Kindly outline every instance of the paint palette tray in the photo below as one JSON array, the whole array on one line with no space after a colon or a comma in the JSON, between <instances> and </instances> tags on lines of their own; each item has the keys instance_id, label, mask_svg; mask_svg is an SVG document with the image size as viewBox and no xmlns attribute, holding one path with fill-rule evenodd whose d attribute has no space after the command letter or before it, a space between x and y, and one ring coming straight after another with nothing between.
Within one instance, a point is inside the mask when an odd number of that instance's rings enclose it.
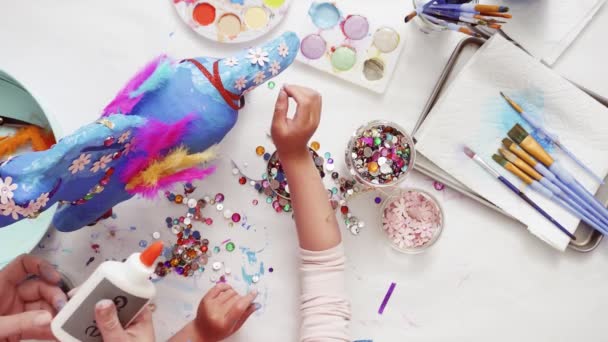
<instances>
[{"instance_id":1,"label":"paint palette tray","mask_svg":"<svg viewBox=\"0 0 608 342\"><path fill-rule=\"evenodd\" d=\"M364 9L351 9L352 4L343 0L330 2L311 2L308 13L306 26L299 30L301 41L300 53L297 60L305 64L357 85L364 87L377 93L384 93L389 83L404 46L404 25L401 14L383 16L382 20L369 17Z\"/></svg>"},{"instance_id":2,"label":"paint palette tray","mask_svg":"<svg viewBox=\"0 0 608 342\"><path fill-rule=\"evenodd\" d=\"M287 13L291 0L173 0L175 9L183 21L193 30L200 35L212 40L224 43L236 43L247 42L259 38L267 33L280 23Z\"/></svg>"}]
</instances>

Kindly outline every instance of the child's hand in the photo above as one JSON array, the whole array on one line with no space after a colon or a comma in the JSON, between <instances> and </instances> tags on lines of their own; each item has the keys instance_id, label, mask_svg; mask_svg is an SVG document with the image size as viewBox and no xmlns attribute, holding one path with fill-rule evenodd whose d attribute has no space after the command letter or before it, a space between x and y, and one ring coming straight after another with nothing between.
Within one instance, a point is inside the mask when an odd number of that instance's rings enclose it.
<instances>
[{"instance_id":1,"label":"child's hand","mask_svg":"<svg viewBox=\"0 0 608 342\"><path fill-rule=\"evenodd\" d=\"M240 296L229 284L221 283L212 288L201 301L199 305L196 318L192 323L199 338L199 341L210 342L214 342L223 340L233 334L242 326L252 313L259 309L259 304L252 303L258 293L254 291L244 296Z\"/></svg>"},{"instance_id":2,"label":"child's hand","mask_svg":"<svg viewBox=\"0 0 608 342\"><path fill-rule=\"evenodd\" d=\"M271 131L272 138L276 146L281 160L284 161L295 157L304 156L308 157L308 142L316 130L319 124L322 105L322 99L319 93L311 89L303 87L290 85L286 85L281 90L278 97L275 108ZM289 97L293 98L297 104L297 108L296 113L293 119L287 118L289 102Z\"/></svg>"}]
</instances>

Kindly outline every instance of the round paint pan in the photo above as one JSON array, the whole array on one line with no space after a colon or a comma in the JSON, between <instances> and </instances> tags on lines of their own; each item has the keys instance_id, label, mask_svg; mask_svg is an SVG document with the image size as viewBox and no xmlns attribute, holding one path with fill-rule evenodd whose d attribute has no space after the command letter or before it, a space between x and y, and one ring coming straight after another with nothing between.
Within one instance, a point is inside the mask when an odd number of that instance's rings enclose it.
<instances>
[{"instance_id":1,"label":"round paint pan","mask_svg":"<svg viewBox=\"0 0 608 342\"><path fill-rule=\"evenodd\" d=\"M365 78L369 81L376 81L380 80L384 78L385 70L385 63L380 59L376 57L368 59L364 62L363 69L363 73Z\"/></svg>"},{"instance_id":2,"label":"round paint pan","mask_svg":"<svg viewBox=\"0 0 608 342\"><path fill-rule=\"evenodd\" d=\"M351 47L347 46L340 46L332 53L331 58L331 64L333 68L339 71L348 71L352 69L355 65L357 61L357 54L355 50Z\"/></svg>"},{"instance_id":3,"label":"round paint pan","mask_svg":"<svg viewBox=\"0 0 608 342\"><path fill-rule=\"evenodd\" d=\"M174 7L181 19L196 33L208 39L224 43L240 43L254 40L267 34L279 24L286 15L292 0L243 0L239 1L217 0L196 0L192 1L182 0L173 1Z\"/></svg>"},{"instance_id":4,"label":"round paint pan","mask_svg":"<svg viewBox=\"0 0 608 342\"><path fill-rule=\"evenodd\" d=\"M400 41L400 36L398 32L394 29L389 27L382 27L377 30L374 34L373 39L373 44L380 52L385 53L390 53L396 50L399 45Z\"/></svg>"},{"instance_id":5,"label":"round paint pan","mask_svg":"<svg viewBox=\"0 0 608 342\"><path fill-rule=\"evenodd\" d=\"M344 35L348 38L352 40L360 40L364 38L368 35L369 31L369 23L366 17L359 15L349 15L344 21L341 25L342 31Z\"/></svg>"},{"instance_id":6,"label":"round paint pan","mask_svg":"<svg viewBox=\"0 0 608 342\"><path fill-rule=\"evenodd\" d=\"M325 53L327 49L327 44L324 38L317 34L311 34L302 39L300 48L302 55L308 59L312 60L316 60L322 57Z\"/></svg>"},{"instance_id":7,"label":"round paint pan","mask_svg":"<svg viewBox=\"0 0 608 342\"><path fill-rule=\"evenodd\" d=\"M40 103L29 90L11 76L0 70L0 112L4 116L28 122L51 130L57 139L61 138L57 123L45 113ZM25 219L0 229L0 269L17 256L24 253L28 253L35 248L48 230L57 206L56 204L47 209L35 218ZM15 128L0 126L0 135L9 135ZM29 148L20 151L28 151Z\"/></svg>"}]
</instances>

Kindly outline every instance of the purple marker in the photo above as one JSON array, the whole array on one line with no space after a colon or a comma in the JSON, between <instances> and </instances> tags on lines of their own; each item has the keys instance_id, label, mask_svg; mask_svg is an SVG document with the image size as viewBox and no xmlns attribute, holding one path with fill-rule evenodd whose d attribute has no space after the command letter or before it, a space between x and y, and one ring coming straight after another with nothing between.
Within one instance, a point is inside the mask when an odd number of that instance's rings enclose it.
<instances>
[{"instance_id":1,"label":"purple marker","mask_svg":"<svg viewBox=\"0 0 608 342\"><path fill-rule=\"evenodd\" d=\"M387 304L396 286L396 283L392 282L382 302L378 311L379 314L382 315Z\"/></svg>"}]
</instances>

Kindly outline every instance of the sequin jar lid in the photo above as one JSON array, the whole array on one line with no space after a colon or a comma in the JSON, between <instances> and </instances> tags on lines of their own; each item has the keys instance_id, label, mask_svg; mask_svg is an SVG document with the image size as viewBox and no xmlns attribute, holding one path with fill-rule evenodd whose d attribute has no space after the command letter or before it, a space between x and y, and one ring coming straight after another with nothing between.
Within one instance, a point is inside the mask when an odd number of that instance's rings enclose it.
<instances>
[{"instance_id":1,"label":"sequin jar lid","mask_svg":"<svg viewBox=\"0 0 608 342\"><path fill-rule=\"evenodd\" d=\"M386 199L381 210L381 221L380 226L387 239L391 247L401 252L409 254L416 254L425 250L435 243L441 234L444 224L444 216L443 211L435 198L425 191L414 189L403 189L396 194Z\"/></svg>"},{"instance_id":2,"label":"sequin jar lid","mask_svg":"<svg viewBox=\"0 0 608 342\"><path fill-rule=\"evenodd\" d=\"M414 168L415 154L414 143L409 135L397 124L386 121L373 121L358 128L353 134L348 144L345 154L345 159L350 173L359 182L371 187L384 187L393 186L404 180L406 175Z\"/></svg>"}]
</instances>

